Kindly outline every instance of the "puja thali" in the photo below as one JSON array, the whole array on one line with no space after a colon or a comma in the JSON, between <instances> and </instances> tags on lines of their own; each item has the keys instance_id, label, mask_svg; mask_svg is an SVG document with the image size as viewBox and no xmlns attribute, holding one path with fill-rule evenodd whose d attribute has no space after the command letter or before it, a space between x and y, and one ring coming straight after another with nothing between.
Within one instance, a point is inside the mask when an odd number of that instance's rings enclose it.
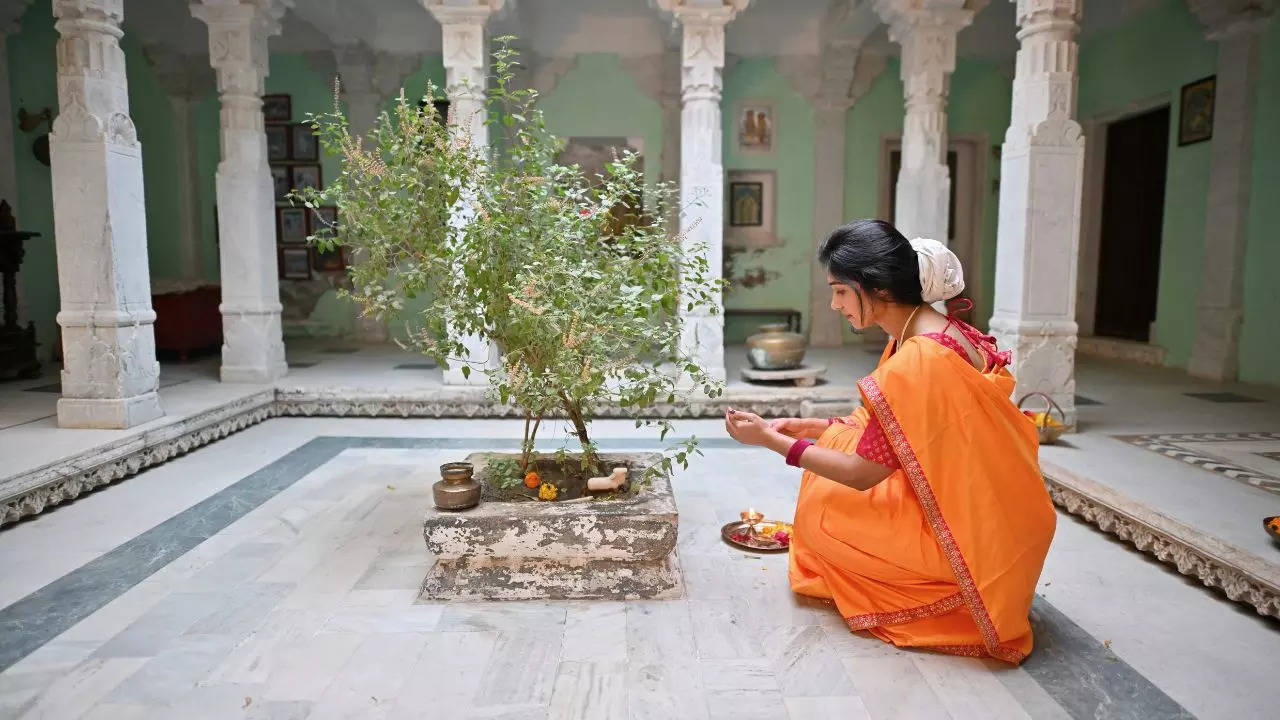
<instances>
[{"instance_id":1,"label":"puja thali","mask_svg":"<svg viewBox=\"0 0 1280 720\"><path fill-rule=\"evenodd\" d=\"M786 552L789 548L793 531L792 523L763 519L753 523L740 520L725 524L721 530L722 538L731 545L755 552Z\"/></svg>"}]
</instances>

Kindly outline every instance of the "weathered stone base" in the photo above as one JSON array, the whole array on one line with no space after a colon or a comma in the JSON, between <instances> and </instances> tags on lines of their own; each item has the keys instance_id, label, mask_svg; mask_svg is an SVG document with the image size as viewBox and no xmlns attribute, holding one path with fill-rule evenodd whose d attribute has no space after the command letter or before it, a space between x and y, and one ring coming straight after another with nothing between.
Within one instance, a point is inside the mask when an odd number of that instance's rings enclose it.
<instances>
[{"instance_id":1,"label":"weathered stone base","mask_svg":"<svg viewBox=\"0 0 1280 720\"><path fill-rule=\"evenodd\" d=\"M642 474L662 458L659 453L601 453L602 467L628 467L630 491L608 500L584 498L565 501L486 500L471 510L452 512L428 508L424 521L424 538L429 552L437 559L423 584L424 600L493 600L590 598L618 600L680 596L681 586L675 552L678 530L678 517L668 475L660 474L646 483L641 481ZM485 482L488 454L478 452L465 459L474 465L477 481Z\"/></svg>"},{"instance_id":2,"label":"weathered stone base","mask_svg":"<svg viewBox=\"0 0 1280 720\"><path fill-rule=\"evenodd\" d=\"M663 559L628 561L576 558L557 561L549 559L473 557L438 561L430 569L423 584L422 599L434 601L449 600L609 599L616 600L680 598L683 593L680 568L675 552Z\"/></svg>"}]
</instances>

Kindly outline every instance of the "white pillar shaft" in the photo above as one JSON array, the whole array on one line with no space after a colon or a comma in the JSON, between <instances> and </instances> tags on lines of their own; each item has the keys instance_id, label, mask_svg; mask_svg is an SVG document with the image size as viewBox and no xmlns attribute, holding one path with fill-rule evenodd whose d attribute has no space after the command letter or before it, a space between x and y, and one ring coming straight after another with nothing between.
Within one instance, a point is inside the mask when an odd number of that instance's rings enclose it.
<instances>
[{"instance_id":1,"label":"white pillar shaft","mask_svg":"<svg viewBox=\"0 0 1280 720\"><path fill-rule=\"evenodd\" d=\"M1079 124L1074 120L1077 76L1077 33L1081 0L1018 0L1018 14L1020 46L1013 89L1011 122L1003 145L997 246L995 312L990 325L1001 346L1014 352L1015 399L1032 390L1047 393L1064 409L1069 425L1075 425L1074 364L1077 331L1075 309L1084 143Z\"/></svg>"},{"instance_id":2,"label":"white pillar shaft","mask_svg":"<svg viewBox=\"0 0 1280 720\"><path fill-rule=\"evenodd\" d=\"M904 84L905 111L901 151L901 163L896 190L894 225L908 238L927 237L946 243L949 237L948 216L951 179L946 161L948 144L947 129L947 99L950 75L955 65L955 39L960 27L907 25L896 31L902 50L901 76Z\"/></svg>"},{"instance_id":3,"label":"white pillar shaft","mask_svg":"<svg viewBox=\"0 0 1280 720\"><path fill-rule=\"evenodd\" d=\"M215 70L220 98L220 134L221 158L216 175L220 253L223 330L221 379L225 382L268 382L286 374L276 256L274 192L268 164L262 105L263 84L268 69L267 36L276 31L275 19L260 5L243 2L237 4L193 6L193 13L208 25L211 63Z\"/></svg>"},{"instance_id":4,"label":"white pillar shaft","mask_svg":"<svg viewBox=\"0 0 1280 720\"><path fill-rule=\"evenodd\" d=\"M177 96L170 99L174 115L174 130L180 144L177 156L178 172L181 193L180 214L181 236L178 241L180 249L180 272L183 277L189 279L204 279L203 249L202 196L198 168L198 153L195 114L197 99L189 96Z\"/></svg>"},{"instance_id":5,"label":"white pillar shaft","mask_svg":"<svg viewBox=\"0 0 1280 720\"><path fill-rule=\"evenodd\" d=\"M375 87L375 55L366 48L358 46L341 49L336 53L337 67L341 82L342 97L345 103L350 130L355 135L364 136L371 132L377 123L382 103L382 97ZM355 323L355 335L358 342L381 343L389 340L389 330L386 320L362 313L357 315ZM357 264L366 257L363 251L358 251L351 260Z\"/></svg>"},{"instance_id":6,"label":"white pillar shaft","mask_svg":"<svg viewBox=\"0 0 1280 720\"><path fill-rule=\"evenodd\" d=\"M814 194L813 225L816 237L820 238L845 222L843 209L844 195L845 130L846 105L829 107L818 106L815 111L814 164ZM809 254L808 261L812 268L811 279L809 345L815 347L836 347L842 345L844 321L840 314L830 308L831 294L825 268L816 261L816 244Z\"/></svg>"},{"instance_id":7,"label":"white pillar shaft","mask_svg":"<svg viewBox=\"0 0 1280 720\"><path fill-rule=\"evenodd\" d=\"M162 416L157 393L159 366L156 362L148 269L141 150L129 113L124 54L118 44L124 0L60 0L54 4L57 32L57 76L59 111L51 136L52 189L61 309L57 317L63 340L62 394L57 409L60 427L127 428Z\"/></svg>"},{"instance_id":8,"label":"white pillar shaft","mask_svg":"<svg viewBox=\"0 0 1280 720\"><path fill-rule=\"evenodd\" d=\"M717 11L675 12L683 25L680 198L683 211L680 221L680 230L687 246L703 245L711 276L719 278L722 272L724 187L722 158L721 97L725 26L733 16L732 8L722 7ZM680 349L714 379L725 380L723 337L724 327L722 299L717 298L711 303L687 310L687 301L681 300L680 311L685 318Z\"/></svg>"},{"instance_id":9,"label":"white pillar shaft","mask_svg":"<svg viewBox=\"0 0 1280 720\"><path fill-rule=\"evenodd\" d=\"M446 92L450 105L450 123L455 133L468 135L473 148L483 153L488 144L487 116L485 102L487 48L485 41L485 24L492 11L489 5L427 6L442 25L442 52L446 75ZM487 338L469 335L463 338L464 356L444 369L443 376L445 385L488 385L488 379L481 370L495 368L498 364L498 349ZM462 367L470 368L465 376ZM460 217L457 222L466 222Z\"/></svg>"},{"instance_id":10,"label":"white pillar shaft","mask_svg":"<svg viewBox=\"0 0 1280 720\"><path fill-rule=\"evenodd\" d=\"M1259 56L1259 24L1218 39L1218 70L1215 99L1210 176L1205 222L1204 251L1197 319L1197 337L1188 368L1193 375L1221 381L1235 380L1238 369L1238 345L1243 316L1243 268L1251 187L1251 157Z\"/></svg>"}]
</instances>

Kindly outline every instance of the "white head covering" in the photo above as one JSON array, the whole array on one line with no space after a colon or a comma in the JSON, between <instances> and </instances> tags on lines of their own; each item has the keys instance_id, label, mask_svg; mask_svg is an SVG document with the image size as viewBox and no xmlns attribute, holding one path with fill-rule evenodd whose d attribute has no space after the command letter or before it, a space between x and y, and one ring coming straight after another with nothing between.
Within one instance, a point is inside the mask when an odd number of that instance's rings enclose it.
<instances>
[{"instance_id":1,"label":"white head covering","mask_svg":"<svg viewBox=\"0 0 1280 720\"><path fill-rule=\"evenodd\" d=\"M916 238L910 242L917 254L919 265L919 272L923 301L930 304L951 299L961 293L965 288L962 266L957 256L942 243L932 239Z\"/></svg>"}]
</instances>

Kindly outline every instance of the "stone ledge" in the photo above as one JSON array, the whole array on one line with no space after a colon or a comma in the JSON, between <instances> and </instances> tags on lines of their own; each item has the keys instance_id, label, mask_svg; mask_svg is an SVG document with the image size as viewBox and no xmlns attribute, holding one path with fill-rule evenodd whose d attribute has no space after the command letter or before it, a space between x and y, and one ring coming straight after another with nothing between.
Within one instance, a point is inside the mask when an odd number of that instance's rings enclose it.
<instances>
[{"instance_id":1,"label":"stone ledge","mask_svg":"<svg viewBox=\"0 0 1280 720\"><path fill-rule=\"evenodd\" d=\"M1112 534L1210 588L1217 588L1231 600L1252 606L1259 614L1280 618L1280 567L1246 551L1165 515L1104 485L1080 476L1056 464L1041 460L1042 471L1053 502L1067 511L1082 518L1104 532Z\"/></svg>"},{"instance_id":2,"label":"stone ledge","mask_svg":"<svg viewBox=\"0 0 1280 720\"><path fill-rule=\"evenodd\" d=\"M256 391L243 397L185 417L162 419L160 425L130 436L112 441L36 469L0 479L0 526L40 513L46 508L74 499L82 493L133 475L150 466L158 464L275 416L274 391Z\"/></svg>"}]
</instances>

